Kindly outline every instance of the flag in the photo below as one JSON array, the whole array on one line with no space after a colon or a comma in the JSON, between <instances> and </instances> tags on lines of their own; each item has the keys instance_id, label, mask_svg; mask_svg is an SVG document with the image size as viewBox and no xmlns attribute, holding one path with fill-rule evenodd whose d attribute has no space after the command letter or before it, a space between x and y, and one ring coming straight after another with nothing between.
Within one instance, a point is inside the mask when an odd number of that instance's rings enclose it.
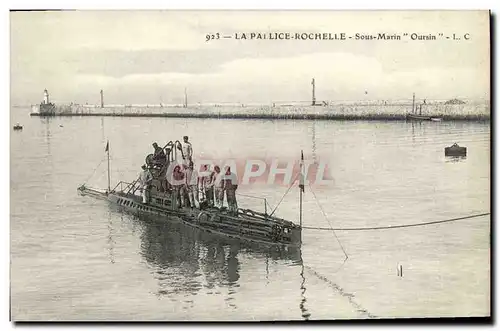
<instances>
[{"instance_id":1,"label":"flag","mask_svg":"<svg viewBox=\"0 0 500 331\"><path fill-rule=\"evenodd\" d=\"M109 150L109 142L108 140L105 150L105 152L108 152Z\"/></svg>"},{"instance_id":2,"label":"flag","mask_svg":"<svg viewBox=\"0 0 500 331\"><path fill-rule=\"evenodd\" d=\"M303 193L304 191L304 183L303 166L304 160L303 151L301 151L300 171L300 173L299 188L300 188Z\"/></svg>"}]
</instances>

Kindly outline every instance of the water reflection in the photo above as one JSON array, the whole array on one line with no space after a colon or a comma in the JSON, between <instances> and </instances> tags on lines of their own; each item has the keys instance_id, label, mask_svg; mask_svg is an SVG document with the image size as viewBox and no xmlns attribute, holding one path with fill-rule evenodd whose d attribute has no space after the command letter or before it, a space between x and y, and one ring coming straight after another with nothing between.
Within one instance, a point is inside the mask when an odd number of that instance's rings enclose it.
<instances>
[{"instance_id":1,"label":"water reflection","mask_svg":"<svg viewBox=\"0 0 500 331\"><path fill-rule=\"evenodd\" d=\"M113 237L113 231L114 233L112 218L111 209L108 213L108 226L107 224L108 230L108 242L107 240L108 246L108 250L110 262L113 264L115 263L114 250L115 245L116 243Z\"/></svg>"},{"instance_id":2,"label":"water reflection","mask_svg":"<svg viewBox=\"0 0 500 331\"><path fill-rule=\"evenodd\" d=\"M182 293L196 295L202 286L199 261L200 251L200 245L195 241L191 239L193 229L187 229L184 232L168 223L162 224L149 224L143 227L141 238L141 253L149 265L153 268L155 277L159 282L159 290L158 294L165 295Z\"/></svg>"},{"instance_id":3,"label":"water reflection","mask_svg":"<svg viewBox=\"0 0 500 331\"><path fill-rule=\"evenodd\" d=\"M45 139L45 143L47 150L44 162L49 165L49 169L45 172L45 181L48 186L44 193L44 200L47 200L47 195L52 193L54 189L54 183L53 179L55 172L53 159L53 155L51 149L52 132L51 131L51 123L52 119L49 117L42 118L42 123L44 123L44 127L42 135Z\"/></svg>"},{"instance_id":4,"label":"water reflection","mask_svg":"<svg viewBox=\"0 0 500 331\"><path fill-rule=\"evenodd\" d=\"M465 156L445 156L446 162L454 163L464 161L468 158Z\"/></svg>"},{"instance_id":5,"label":"water reflection","mask_svg":"<svg viewBox=\"0 0 500 331\"><path fill-rule=\"evenodd\" d=\"M306 291L305 282L306 280L304 276L304 266L302 260L301 262L301 271L300 275L302 280L300 290L301 288L301 300L299 306L301 313L302 317L307 321L311 315L308 311L305 304L307 300L305 295Z\"/></svg>"},{"instance_id":6,"label":"water reflection","mask_svg":"<svg viewBox=\"0 0 500 331\"><path fill-rule=\"evenodd\" d=\"M417 121L419 122L413 121L411 121L411 126L412 142L415 143L416 141L416 137L419 136L425 136L425 125L423 125L422 121ZM416 131L417 129L417 133Z\"/></svg>"},{"instance_id":7,"label":"water reflection","mask_svg":"<svg viewBox=\"0 0 500 331\"><path fill-rule=\"evenodd\" d=\"M287 261L293 264L300 263L300 249L292 247L281 247L255 244L232 239L195 229L172 220L166 221L149 217L144 224L141 236L141 254L153 270L154 277L158 280L159 286L158 295L175 296L179 294L197 295L203 287L210 294L223 288L228 290L226 300L230 306L235 307L231 302L236 291L240 285L241 255L249 255L254 259ZM145 220L142 216L140 220Z\"/></svg>"},{"instance_id":8,"label":"water reflection","mask_svg":"<svg viewBox=\"0 0 500 331\"><path fill-rule=\"evenodd\" d=\"M313 121L312 128L312 158L315 164L317 163L316 152L316 121Z\"/></svg>"},{"instance_id":9,"label":"water reflection","mask_svg":"<svg viewBox=\"0 0 500 331\"><path fill-rule=\"evenodd\" d=\"M44 131L43 135L45 138L46 145L47 147L47 151L46 155L48 156L52 156L51 149L51 133L50 128L51 118L49 117L46 117L42 118L42 123L44 123Z\"/></svg>"},{"instance_id":10,"label":"water reflection","mask_svg":"<svg viewBox=\"0 0 500 331\"><path fill-rule=\"evenodd\" d=\"M104 117L101 117L101 142L104 143L105 141L105 134L104 121Z\"/></svg>"},{"instance_id":11,"label":"water reflection","mask_svg":"<svg viewBox=\"0 0 500 331\"><path fill-rule=\"evenodd\" d=\"M411 126L412 138L412 142L415 143L415 123L413 122L411 122Z\"/></svg>"},{"instance_id":12,"label":"water reflection","mask_svg":"<svg viewBox=\"0 0 500 331\"><path fill-rule=\"evenodd\" d=\"M239 287L238 281L240 278L239 272L240 264L237 257L239 250L236 245L229 245L229 253L227 259L227 264L226 268L228 291L228 296L226 300L229 304L230 307L236 308L236 305L231 302L234 298L234 295L236 292L235 288Z\"/></svg>"}]
</instances>

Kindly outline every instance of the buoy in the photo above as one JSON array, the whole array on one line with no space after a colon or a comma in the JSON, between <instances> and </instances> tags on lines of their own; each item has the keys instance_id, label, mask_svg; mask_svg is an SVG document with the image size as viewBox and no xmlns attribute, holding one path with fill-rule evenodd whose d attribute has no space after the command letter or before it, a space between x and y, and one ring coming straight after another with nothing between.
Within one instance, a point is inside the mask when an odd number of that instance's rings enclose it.
<instances>
[{"instance_id":1,"label":"buoy","mask_svg":"<svg viewBox=\"0 0 500 331\"><path fill-rule=\"evenodd\" d=\"M452 146L448 147L445 148L445 156L466 156L467 152L467 151L466 147L462 147L460 146L456 143L455 142Z\"/></svg>"}]
</instances>

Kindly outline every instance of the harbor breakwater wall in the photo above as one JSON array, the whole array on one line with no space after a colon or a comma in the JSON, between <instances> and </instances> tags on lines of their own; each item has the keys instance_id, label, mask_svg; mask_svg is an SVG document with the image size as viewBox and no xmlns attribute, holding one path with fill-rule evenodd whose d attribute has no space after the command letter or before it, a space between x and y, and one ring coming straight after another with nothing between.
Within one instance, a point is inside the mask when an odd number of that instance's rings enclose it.
<instances>
[{"instance_id":1,"label":"harbor breakwater wall","mask_svg":"<svg viewBox=\"0 0 500 331\"><path fill-rule=\"evenodd\" d=\"M181 107L169 106L165 107L155 106L109 106L101 107L82 105L72 105L56 106L52 113L40 113L36 106L32 107L31 116L106 116L129 117L161 117L184 118L209 118L258 119L307 119L330 120L405 120L407 114L411 112L412 104L399 103L401 104L340 104L324 106L241 106L196 106ZM440 117L444 120L490 120L490 105L486 102L478 103L454 104L437 103L423 105L421 115Z\"/></svg>"}]
</instances>

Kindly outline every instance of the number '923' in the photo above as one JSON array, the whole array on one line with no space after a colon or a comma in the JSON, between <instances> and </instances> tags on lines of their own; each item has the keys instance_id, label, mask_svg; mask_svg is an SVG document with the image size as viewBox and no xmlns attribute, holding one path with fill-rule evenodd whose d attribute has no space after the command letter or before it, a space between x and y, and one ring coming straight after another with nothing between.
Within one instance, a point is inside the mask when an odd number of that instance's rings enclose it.
<instances>
[{"instance_id":1,"label":"number '923'","mask_svg":"<svg viewBox=\"0 0 500 331\"><path fill-rule=\"evenodd\" d=\"M214 33L216 34L207 34L206 36L206 40L207 42L211 40L215 40L220 39L220 34L218 33Z\"/></svg>"}]
</instances>

